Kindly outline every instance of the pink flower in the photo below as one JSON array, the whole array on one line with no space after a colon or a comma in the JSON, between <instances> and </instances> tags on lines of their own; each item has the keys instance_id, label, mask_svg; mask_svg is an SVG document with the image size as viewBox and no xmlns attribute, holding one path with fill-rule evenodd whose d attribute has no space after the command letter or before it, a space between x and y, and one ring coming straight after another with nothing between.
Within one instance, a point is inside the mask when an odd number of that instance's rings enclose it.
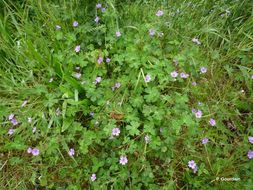
<instances>
[{"instance_id":1,"label":"pink flower","mask_svg":"<svg viewBox=\"0 0 253 190\"><path fill-rule=\"evenodd\" d=\"M156 16L160 17L163 16L164 12L162 10L158 10L156 14Z\"/></svg>"},{"instance_id":2,"label":"pink flower","mask_svg":"<svg viewBox=\"0 0 253 190\"><path fill-rule=\"evenodd\" d=\"M198 45L200 45L202 43L198 40L200 39L194 38L193 37L192 42Z\"/></svg>"},{"instance_id":3,"label":"pink flower","mask_svg":"<svg viewBox=\"0 0 253 190\"><path fill-rule=\"evenodd\" d=\"M17 125L18 125L18 123L16 119L14 117L11 121L11 122L14 126Z\"/></svg>"},{"instance_id":4,"label":"pink flower","mask_svg":"<svg viewBox=\"0 0 253 190\"><path fill-rule=\"evenodd\" d=\"M102 4L100 3L99 2L96 6L97 10L98 9L102 8Z\"/></svg>"},{"instance_id":5,"label":"pink flower","mask_svg":"<svg viewBox=\"0 0 253 190\"><path fill-rule=\"evenodd\" d=\"M27 150L28 155L29 154L32 153L32 148L30 146Z\"/></svg>"},{"instance_id":6,"label":"pink flower","mask_svg":"<svg viewBox=\"0 0 253 190\"><path fill-rule=\"evenodd\" d=\"M78 79L80 79L81 75L81 73L74 73L74 77Z\"/></svg>"},{"instance_id":7,"label":"pink flower","mask_svg":"<svg viewBox=\"0 0 253 190\"><path fill-rule=\"evenodd\" d=\"M100 19L98 16L93 20L97 23L98 23Z\"/></svg>"},{"instance_id":8,"label":"pink flower","mask_svg":"<svg viewBox=\"0 0 253 190\"><path fill-rule=\"evenodd\" d=\"M151 81L151 77L148 73L145 78L145 82L150 82Z\"/></svg>"},{"instance_id":9,"label":"pink flower","mask_svg":"<svg viewBox=\"0 0 253 190\"><path fill-rule=\"evenodd\" d=\"M194 169L196 166L196 164L194 160L192 160L188 162L188 166L192 169Z\"/></svg>"},{"instance_id":10,"label":"pink flower","mask_svg":"<svg viewBox=\"0 0 253 190\"><path fill-rule=\"evenodd\" d=\"M39 149L35 148L31 150L33 151L31 152L33 156L38 156L40 152Z\"/></svg>"},{"instance_id":11,"label":"pink flower","mask_svg":"<svg viewBox=\"0 0 253 190\"><path fill-rule=\"evenodd\" d=\"M95 83L96 84L101 82L102 78L100 77L96 77L94 84Z\"/></svg>"},{"instance_id":12,"label":"pink flower","mask_svg":"<svg viewBox=\"0 0 253 190\"><path fill-rule=\"evenodd\" d=\"M114 87L116 88L120 88L121 84L122 83L117 82L117 84L116 82Z\"/></svg>"},{"instance_id":13,"label":"pink flower","mask_svg":"<svg viewBox=\"0 0 253 190\"><path fill-rule=\"evenodd\" d=\"M180 77L183 78L188 78L189 76L189 75L183 72L181 74L180 72Z\"/></svg>"},{"instance_id":14,"label":"pink flower","mask_svg":"<svg viewBox=\"0 0 253 190\"><path fill-rule=\"evenodd\" d=\"M76 21L73 22L73 27L77 27L78 26L78 22Z\"/></svg>"},{"instance_id":15,"label":"pink flower","mask_svg":"<svg viewBox=\"0 0 253 190\"><path fill-rule=\"evenodd\" d=\"M207 144L209 141L209 139L207 138L203 138L202 140L202 144Z\"/></svg>"},{"instance_id":16,"label":"pink flower","mask_svg":"<svg viewBox=\"0 0 253 190\"><path fill-rule=\"evenodd\" d=\"M77 72L79 73L74 73L74 77L78 79L80 79L81 75L81 73Z\"/></svg>"},{"instance_id":17,"label":"pink flower","mask_svg":"<svg viewBox=\"0 0 253 190\"><path fill-rule=\"evenodd\" d=\"M108 63L112 60L111 59L107 57L106 60L107 64Z\"/></svg>"},{"instance_id":18,"label":"pink flower","mask_svg":"<svg viewBox=\"0 0 253 190\"><path fill-rule=\"evenodd\" d=\"M207 72L207 68L205 67L201 67L200 70L201 73L203 74Z\"/></svg>"},{"instance_id":19,"label":"pink flower","mask_svg":"<svg viewBox=\"0 0 253 190\"><path fill-rule=\"evenodd\" d=\"M96 179L96 174L94 172L91 176L91 181L95 181Z\"/></svg>"},{"instance_id":20,"label":"pink flower","mask_svg":"<svg viewBox=\"0 0 253 190\"><path fill-rule=\"evenodd\" d=\"M112 135L115 136L119 136L120 132L120 129L118 128L113 128L112 131Z\"/></svg>"},{"instance_id":21,"label":"pink flower","mask_svg":"<svg viewBox=\"0 0 253 190\"><path fill-rule=\"evenodd\" d=\"M126 165L128 162L128 160L126 156L120 156L120 160L119 161L121 165Z\"/></svg>"},{"instance_id":22,"label":"pink flower","mask_svg":"<svg viewBox=\"0 0 253 190\"><path fill-rule=\"evenodd\" d=\"M8 118L9 120L14 126L18 124L17 120L16 119L14 114L10 114Z\"/></svg>"},{"instance_id":23,"label":"pink flower","mask_svg":"<svg viewBox=\"0 0 253 190\"><path fill-rule=\"evenodd\" d=\"M10 120L12 120L13 119L15 115L14 114L10 114L8 118Z\"/></svg>"},{"instance_id":24,"label":"pink flower","mask_svg":"<svg viewBox=\"0 0 253 190\"><path fill-rule=\"evenodd\" d=\"M8 134L11 135L13 134L15 130L11 128L10 130L9 128Z\"/></svg>"},{"instance_id":25,"label":"pink flower","mask_svg":"<svg viewBox=\"0 0 253 190\"><path fill-rule=\"evenodd\" d=\"M172 73L171 71L171 77L176 78L178 75L177 71L173 71Z\"/></svg>"},{"instance_id":26,"label":"pink flower","mask_svg":"<svg viewBox=\"0 0 253 190\"><path fill-rule=\"evenodd\" d=\"M251 136L249 136L248 139L251 144L253 144L253 137Z\"/></svg>"},{"instance_id":27,"label":"pink flower","mask_svg":"<svg viewBox=\"0 0 253 190\"><path fill-rule=\"evenodd\" d=\"M72 148L71 148L68 153L69 155L69 156L73 157L75 153L75 150Z\"/></svg>"},{"instance_id":28,"label":"pink flower","mask_svg":"<svg viewBox=\"0 0 253 190\"><path fill-rule=\"evenodd\" d=\"M195 114L196 118L201 118L202 116L202 111L201 110L197 110L197 112Z\"/></svg>"},{"instance_id":29,"label":"pink flower","mask_svg":"<svg viewBox=\"0 0 253 190\"><path fill-rule=\"evenodd\" d=\"M80 52L80 45L78 45L75 47L75 51L76 53Z\"/></svg>"},{"instance_id":30,"label":"pink flower","mask_svg":"<svg viewBox=\"0 0 253 190\"><path fill-rule=\"evenodd\" d=\"M249 153L247 155L249 159L252 159L253 157L253 151L251 150L247 152Z\"/></svg>"},{"instance_id":31,"label":"pink flower","mask_svg":"<svg viewBox=\"0 0 253 190\"><path fill-rule=\"evenodd\" d=\"M209 124L212 126L215 126L216 125L216 121L212 118L209 120Z\"/></svg>"},{"instance_id":32,"label":"pink flower","mask_svg":"<svg viewBox=\"0 0 253 190\"><path fill-rule=\"evenodd\" d=\"M150 29L149 31L149 35L152 36L154 36L156 31L154 29Z\"/></svg>"},{"instance_id":33,"label":"pink flower","mask_svg":"<svg viewBox=\"0 0 253 190\"><path fill-rule=\"evenodd\" d=\"M116 33L116 37L120 37L121 36L121 32L117 31Z\"/></svg>"},{"instance_id":34,"label":"pink flower","mask_svg":"<svg viewBox=\"0 0 253 190\"><path fill-rule=\"evenodd\" d=\"M99 57L97 60L97 63L100 64L103 62L103 57Z\"/></svg>"}]
</instances>

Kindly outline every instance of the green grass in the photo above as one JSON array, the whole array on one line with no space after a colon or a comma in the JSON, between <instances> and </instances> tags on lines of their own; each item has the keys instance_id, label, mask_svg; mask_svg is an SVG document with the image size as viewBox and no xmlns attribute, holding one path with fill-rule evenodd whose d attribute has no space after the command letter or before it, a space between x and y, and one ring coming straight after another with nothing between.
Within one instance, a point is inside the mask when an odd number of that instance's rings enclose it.
<instances>
[{"instance_id":1,"label":"green grass","mask_svg":"<svg viewBox=\"0 0 253 190\"><path fill-rule=\"evenodd\" d=\"M105 14L95 8L97 2L75 0L63 1L2 0L0 4L0 153L0 189L133 189L227 189L253 189L253 161L247 157L248 151L253 149L248 137L253 135L253 79L253 52L253 5L251 0L214 1L196 0L190 1L124 1L110 0L101 3L107 7ZM173 81L170 73L175 70L188 73L190 78ZM199 168L195 175L188 166L189 160L194 160ZM193 107L203 111L202 119L196 119L191 111ZM32 156L26 152L29 146L40 150L39 156ZM15 114L19 124L13 127L8 118L11 113ZM152 28L165 35L150 37L148 30ZM120 128L120 135L110 139L112 129L116 127ZM119 164L120 155L126 155L129 162L124 166ZM78 80L73 75L79 65L82 77ZM223 178L240 178L239 182L215 180ZM102 82L96 85L92 83L98 75L102 77ZM212 127L208 122L210 118L215 118L217 125ZM67 154L70 148L75 148L75 154L72 158ZM74 47L81 44L81 53L74 53ZM117 82L121 83L120 88L113 91L112 86ZM193 37L200 39L201 45L197 45L192 42ZM151 81L146 84L144 80L147 74L151 74ZM209 143L202 145L201 140L205 137L209 137ZM203 66L207 68L207 73L200 74L199 69ZM163 10L164 14L161 18L155 15L158 10ZM105 60L101 65L97 64L97 59L102 56ZM92 173L96 173L97 178L93 183L90 178ZM100 18L100 25L93 22L97 14ZM75 28L71 25L75 19L79 22L79 26ZM10 128L16 129L13 135L7 135ZM147 134L151 139L149 143L145 143L144 138ZM117 38L114 33L119 30L123 36ZM28 100L27 106L20 107L25 100ZM112 58L110 63L105 62L106 57ZM60 25L62 30L56 30L55 25ZM32 117L32 123L28 123L27 117ZM175 65L172 60L178 60L179 64ZM197 81L197 87L191 84ZM93 117L89 112L96 112ZM57 115L57 109L62 112ZM36 133L31 132L36 127ZM53 82L48 81L53 77Z\"/></svg>"}]
</instances>

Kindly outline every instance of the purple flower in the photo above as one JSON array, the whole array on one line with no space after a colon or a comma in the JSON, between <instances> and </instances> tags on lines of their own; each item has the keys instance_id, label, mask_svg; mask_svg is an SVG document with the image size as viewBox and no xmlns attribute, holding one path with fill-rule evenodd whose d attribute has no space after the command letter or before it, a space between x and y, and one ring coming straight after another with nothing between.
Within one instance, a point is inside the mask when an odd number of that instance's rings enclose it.
<instances>
[{"instance_id":1,"label":"purple flower","mask_svg":"<svg viewBox=\"0 0 253 190\"><path fill-rule=\"evenodd\" d=\"M209 141L209 139L207 138L203 138L202 140L202 144L207 144Z\"/></svg>"},{"instance_id":2,"label":"purple flower","mask_svg":"<svg viewBox=\"0 0 253 190\"><path fill-rule=\"evenodd\" d=\"M128 160L126 156L120 156L120 160L119 161L121 165L126 165L128 162Z\"/></svg>"},{"instance_id":3,"label":"purple flower","mask_svg":"<svg viewBox=\"0 0 253 190\"><path fill-rule=\"evenodd\" d=\"M194 107L192 110L192 113L196 113L197 111Z\"/></svg>"},{"instance_id":4,"label":"purple flower","mask_svg":"<svg viewBox=\"0 0 253 190\"><path fill-rule=\"evenodd\" d=\"M196 165L195 161L193 160L192 160L188 162L188 166L192 169L195 169Z\"/></svg>"},{"instance_id":5,"label":"purple flower","mask_svg":"<svg viewBox=\"0 0 253 190\"><path fill-rule=\"evenodd\" d=\"M253 137L251 136L249 136L248 139L251 144L253 144Z\"/></svg>"},{"instance_id":6,"label":"purple flower","mask_svg":"<svg viewBox=\"0 0 253 190\"><path fill-rule=\"evenodd\" d=\"M75 152L76 151L72 148L71 148L68 153L70 157L71 155L71 157L74 156Z\"/></svg>"},{"instance_id":7,"label":"purple flower","mask_svg":"<svg viewBox=\"0 0 253 190\"><path fill-rule=\"evenodd\" d=\"M96 6L97 9L100 9L102 6L101 2L100 4L99 2Z\"/></svg>"},{"instance_id":8,"label":"purple flower","mask_svg":"<svg viewBox=\"0 0 253 190\"><path fill-rule=\"evenodd\" d=\"M115 136L119 136L120 132L120 129L118 128L113 128L112 131L112 135Z\"/></svg>"},{"instance_id":9,"label":"purple flower","mask_svg":"<svg viewBox=\"0 0 253 190\"><path fill-rule=\"evenodd\" d=\"M207 72L207 68L205 67L201 67L200 70L201 73L203 74Z\"/></svg>"},{"instance_id":10,"label":"purple flower","mask_svg":"<svg viewBox=\"0 0 253 190\"><path fill-rule=\"evenodd\" d=\"M247 155L249 159L252 159L253 157L253 151L251 150L247 152L249 153Z\"/></svg>"},{"instance_id":11,"label":"purple flower","mask_svg":"<svg viewBox=\"0 0 253 190\"><path fill-rule=\"evenodd\" d=\"M112 60L111 59L107 57L106 60L107 64L108 63Z\"/></svg>"},{"instance_id":12,"label":"purple flower","mask_svg":"<svg viewBox=\"0 0 253 190\"><path fill-rule=\"evenodd\" d=\"M59 25L54 26L56 27L56 30L60 30L61 28L61 26Z\"/></svg>"},{"instance_id":13,"label":"purple flower","mask_svg":"<svg viewBox=\"0 0 253 190\"><path fill-rule=\"evenodd\" d=\"M99 57L97 60L97 63L100 64L103 62L103 57Z\"/></svg>"},{"instance_id":14,"label":"purple flower","mask_svg":"<svg viewBox=\"0 0 253 190\"><path fill-rule=\"evenodd\" d=\"M78 26L78 22L76 21L73 22L73 27L77 27Z\"/></svg>"},{"instance_id":15,"label":"purple flower","mask_svg":"<svg viewBox=\"0 0 253 190\"><path fill-rule=\"evenodd\" d=\"M27 118L28 123L32 123L32 118L30 117Z\"/></svg>"},{"instance_id":16,"label":"purple flower","mask_svg":"<svg viewBox=\"0 0 253 190\"><path fill-rule=\"evenodd\" d=\"M17 125L18 125L18 123L16 119L17 118L13 118L11 121L11 122L14 126Z\"/></svg>"},{"instance_id":17,"label":"purple flower","mask_svg":"<svg viewBox=\"0 0 253 190\"><path fill-rule=\"evenodd\" d=\"M192 42L198 45L200 45L202 43L198 40L200 39L194 38L193 37Z\"/></svg>"},{"instance_id":18,"label":"purple flower","mask_svg":"<svg viewBox=\"0 0 253 190\"><path fill-rule=\"evenodd\" d=\"M11 128L10 128L8 132L9 135L12 135L13 134L15 130Z\"/></svg>"},{"instance_id":19,"label":"purple flower","mask_svg":"<svg viewBox=\"0 0 253 190\"><path fill-rule=\"evenodd\" d=\"M171 71L171 76L174 78L176 78L178 75L177 71L173 71L172 73Z\"/></svg>"},{"instance_id":20,"label":"purple flower","mask_svg":"<svg viewBox=\"0 0 253 190\"><path fill-rule=\"evenodd\" d=\"M253 75L251 75L251 79L253 80Z\"/></svg>"},{"instance_id":21,"label":"purple flower","mask_svg":"<svg viewBox=\"0 0 253 190\"><path fill-rule=\"evenodd\" d=\"M121 32L118 31L114 34L116 34L116 37L120 37L121 36Z\"/></svg>"},{"instance_id":22,"label":"purple flower","mask_svg":"<svg viewBox=\"0 0 253 190\"><path fill-rule=\"evenodd\" d=\"M181 74L180 72L180 77L183 78L188 78L189 76L189 75L183 72Z\"/></svg>"},{"instance_id":23,"label":"purple flower","mask_svg":"<svg viewBox=\"0 0 253 190\"><path fill-rule=\"evenodd\" d=\"M215 126L216 125L216 121L212 118L209 120L209 124L212 126Z\"/></svg>"},{"instance_id":24,"label":"purple flower","mask_svg":"<svg viewBox=\"0 0 253 190\"><path fill-rule=\"evenodd\" d=\"M149 135L145 135L144 139L147 144L150 142L150 136Z\"/></svg>"},{"instance_id":25,"label":"purple flower","mask_svg":"<svg viewBox=\"0 0 253 190\"><path fill-rule=\"evenodd\" d=\"M193 170L194 173L196 173L198 169L197 165Z\"/></svg>"},{"instance_id":26,"label":"purple flower","mask_svg":"<svg viewBox=\"0 0 253 190\"><path fill-rule=\"evenodd\" d=\"M39 149L35 148L31 150L33 151L31 152L33 156L38 156L40 152Z\"/></svg>"},{"instance_id":27,"label":"purple flower","mask_svg":"<svg viewBox=\"0 0 253 190\"><path fill-rule=\"evenodd\" d=\"M120 88L121 84L122 83L117 82L117 84L116 82L114 87L116 88Z\"/></svg>"},{"instance_id":28,"label":"purple flower","mask_svg":"<svg viewBox=\"0 0 253 190\"><path fill-rule=\"evenodd\" d=\"M93 20L97 23L98 23L100 19L98 16Z\"/></svg>"},{"instance_id":29,"label":"purple flower","mask_svg":"<svg viewBox=\"0 0 253 190\"><path fill-rule=\"evenodd\" d=\"M106 8L102 8L101 11L104 13L106 10Z\"/></svg>"},{"instance_id":30,"label":"purple flower","mask_svg":"<svg viewBox=\"0 0 253 190\"><path fill-rule=\"evenodd\" d=\"M27 150L28 155L29 154L32 153L32 148L30 146Z\"/></svg>"},{"instance_id":31,"label":"purple flower","mask_svg":"<svg viewBox=\"0 0 253 190\"><path fill-rule=\"evenodd\" d=\"M154 36L156 31L154 29L150 29L149 31L149 35L152 36Z\"/></svg>"},{"instance_id":32,"label":"purple flower","mask_svg":"<svg viewBox=\"0 0 253 190\"><path fill-rule=\"evenodd\" d=\"M94 172L91 176L91 181L95 181L96 179L96 174Z\"/></svg>"},{"instance_id":33,"label":"purple flower","mask_svg":"<svg viewBox=\"0 0 253 190\"><path fill-rule=\"evenodd\" d=\"M145 78L145 82L150 82L151 81L151 77L148 73Z\"/></svg>"},{"instance_id":34,"label":"purple flower","mask_svg":"<svg viewBox=\"0 0 253 190\"><path fill-rule=\"evenodd\" d=\"M95 113L94 112L90 112L90 116L94 116Z\"/></svg>"},{"instance_id":35,"label":"purple flower","mask_svg":"<svg viewBox=\"0 0 253 190\"><path fill-rule=\"evenodd\" d=\"M193 86L196 86L197 84L194 80L192 83Z\"/></svg>"},{"instance_id":36,"label":"purple flower","mask_svg":"<svg viewBox=\"0 0 253 190\"><path fill-rule=\"evenodd\" d=\"M15 116L14 114L10 114L8 118L10 122Z\"/></svg>"},{"instance_id":37,"label":"purple flower","mask_svg":"<svg viewBox=\"0 0 253 190\"><path fill-rule=\"evenodd\" d=\"M80 52L80 45L78 45L75 47L75 51L76 53Z\"/></svg>"},{"instance_id":38,"label":"purple flower","mask_svg":"<svg viewBox=\"0 0 253 190\"><path fill-rule=\"evenodd\" d=\"M74 73L74 75L73 76L78 79L80 79L81 75L81 73Z\"/></svg>"},{"instance_id":39,"label":"purple flower","mask_svg":"<svg viewBox=\"0 0 253 190\"><path fill-rule=\"evenodd\" d=\"M197 112L195 114L196 118L201 118L202 116L202 111L201 110L197 110Z\"/></svg>"},{"instance_id":40,"label":"purple flower","mask_svg":"<svg viewBox=\"0 0 253 190\"><path fill-rule=\"evenodd\" d=\"M161 17L159 16L163 16L164 12L162 10L158 10L156 14L156 16Z\"/></svg>"},{"instance_id":41,"label":"purple flower","mask_svg":"<svg viewBox=\"0 0 253 190\"><path fill-rule=\"evenodd\" d=\"M96 84L101 82L102 78L100 77L96 77L94 84L95 83Z\"/></svg>"}]
</instances>

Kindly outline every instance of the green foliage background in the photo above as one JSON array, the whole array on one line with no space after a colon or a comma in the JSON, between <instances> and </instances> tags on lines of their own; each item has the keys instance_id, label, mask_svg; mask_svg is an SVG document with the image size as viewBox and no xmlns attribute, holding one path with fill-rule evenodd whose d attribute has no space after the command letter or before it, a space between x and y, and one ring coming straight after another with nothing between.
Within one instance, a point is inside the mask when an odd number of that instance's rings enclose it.
<instances>
[{"instance_id":1,"label":"green foliage background","mask_svg":"<svg viewBox=\"0 0 253 190\"><path fill-rule=\"evenodd\" d=\"M0 4L0 155L0 189L160 189L253 189L253 161L247 157L247 152L253 149L248 140L248 136L253 136L253 92L252 88L253 62L253 19L252 15L253 5L252 0L229 0L209 1L201 0L185 1L181 0L173 1L119 1L109 0L101 3L107 8L104 14L97 10L95 1L65 0L54 1L44 0L37 1L29 0L18 1L2 0ZM8 135L8 130L12 127L7 117L11 112L15 114L19 123L13 135ZM174 70L190 74L190 78L173 80L170 74ZM26 153L28 147L37 147L41 154L35 158ZM189 160L194 160L198 166L198 171L195 175L188 167ZM196 119L191 108L202 109L203 115L202 119ZM112 58L110 63L96 64L99 56ZM214 180L218 177L238 177L240 181L227 181ZM120 128L121 132L119 136L111 139L111 130L116 127ZM124 166L119 164L120 155L127 155L128 163ZM154 29L163 36L150 37L148 29ZM80 79L73 77L78 65L82 75ZM93 82L97 76L102 76L102 82L96 86ZM210 118L215 118L217 125L212 128L208 122ZM200 140L206 136L211 141L206 145L202 145ZM198 37L202 43L198 46L192 42L193 37ZM70 148L75 148L74 158L67 155ZM116 82L121 82L121 87L113 91L112 88ZM200 69L203 65L209 71L205 74L200 74ZM81 44L81 53L75 53L74 47ZM97 178L93 183L90 179L91 173L96 173ZM155 15L158 10L163 10L164 14L161 18ZM146 83L144 79L148 73L151 77L151 82ZM75 28L71 25L75 19L79 22L79 26ZM124 115L122 119L115 119L112 114ZM152 140L146 144L144 138L147 134ZM94 20L96 16L100 16L100 23L96 24ZM115 31L120 31L122 35L119 39L115 35ZM25 107L20 107L25 99L29 101ZM32 124L27 122L28 116L33 118ZM60 25L62 30L56 30L55 25ZM173 60L178 60L178 65L173 64ZM36 133L32 132L33 127L37 128ZM191 85L196 80L197 86ZM90 112L96 113L92 118ZM53 77L53 83L48 81ZM62 114L57 114L57 108Z\"/></svg>"}]
</instances>

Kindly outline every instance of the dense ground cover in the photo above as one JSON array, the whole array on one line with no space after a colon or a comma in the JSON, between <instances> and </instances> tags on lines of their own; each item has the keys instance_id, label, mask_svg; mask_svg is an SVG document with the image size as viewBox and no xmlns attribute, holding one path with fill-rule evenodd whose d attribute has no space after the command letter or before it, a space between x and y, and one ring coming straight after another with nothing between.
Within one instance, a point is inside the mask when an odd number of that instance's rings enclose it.
<instances>
[{"instance_id":1,"label":"dense ground cover","mask_svg":"<svg viewBox=\"0 0 253 190\"><path fill-rule=\"evenodd\" d=\"M237 0L147 1L128 1L110 0L102 2L72 0L44 1L21 0L17 1L5 0L0 2L0 159L0 189L149 189L153 190L158 189L253 189L253 87L253 4L251 0Z\"/></svg>"}]
</instances>

